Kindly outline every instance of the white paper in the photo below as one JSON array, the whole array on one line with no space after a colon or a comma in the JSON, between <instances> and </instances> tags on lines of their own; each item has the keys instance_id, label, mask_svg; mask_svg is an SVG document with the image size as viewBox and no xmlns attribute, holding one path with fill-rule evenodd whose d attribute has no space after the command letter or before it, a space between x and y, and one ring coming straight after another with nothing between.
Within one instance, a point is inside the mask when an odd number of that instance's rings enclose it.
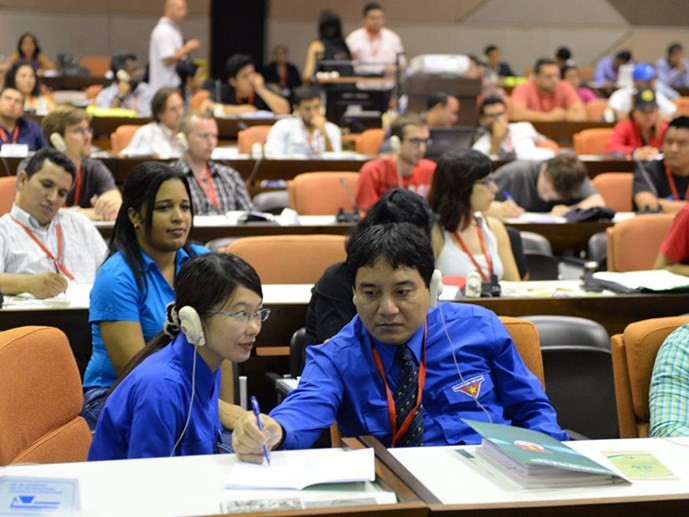
<instances>
[{"instance_id":1,"label":"white paper","mask_svg":"<svg viewBox=\"0 0 689 517\"><path fill-rule=\"evenodd\" d=\"M642 288L657 291L665 291L685 287L689 287L689 277L672 273L666 270L642 270L640 271L618 272L597 272L593 274L593 278L617 283L631 289Z\"/></svg>"}]
</instances>

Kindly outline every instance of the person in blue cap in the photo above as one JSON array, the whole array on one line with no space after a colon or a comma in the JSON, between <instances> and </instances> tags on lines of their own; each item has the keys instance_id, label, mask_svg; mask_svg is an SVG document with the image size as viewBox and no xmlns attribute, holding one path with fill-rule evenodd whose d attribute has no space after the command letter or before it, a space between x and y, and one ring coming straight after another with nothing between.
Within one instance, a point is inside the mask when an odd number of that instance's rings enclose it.
<instances>
[{"instance_id":1,"label":"person in blue cap","mask_svg":"<svg viewBox=\"0 0 689 517\"><path fill-rule=\"evenodd\" d=\"M656 79L657 74L653 66L647 63L638 63L634 68L632 76L633 82L633 86L625 86L615 91L610 97L607 105L614 110L618 119L624 119L628 118L633 106L633 99L637 91L645 88L654 90L661 118L668 120L674 116L677 108L669 99L666 91L667 87L663 87Z\"/></svg>"}]
</instances>

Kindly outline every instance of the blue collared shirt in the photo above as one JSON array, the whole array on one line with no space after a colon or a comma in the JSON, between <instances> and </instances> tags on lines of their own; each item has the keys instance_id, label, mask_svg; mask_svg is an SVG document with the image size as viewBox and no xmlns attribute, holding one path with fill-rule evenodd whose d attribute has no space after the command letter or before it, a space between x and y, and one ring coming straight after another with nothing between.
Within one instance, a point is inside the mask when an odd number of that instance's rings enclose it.
<instances>
[{"instance_id":1,"label":"blue collared shirt","mask_svg":"<svg viewBox=\"0 0 689 517\"><path fill-rule=\"evenodd\" d=\"M105 347L98 323L102 321L130 321L140 323L146 343L162 330L165 319L165 309L167 304L174 300L174 291L162 274L154 260L142 251L145 271L145 290L139 289L133 272L122 254L118 252L105 261L97 273L95 282L90 294L89 321L92 325L92 355L85 371L83 387L110 387L118 378ZM176 256L176 274L189 257L185 249L178 249ZM209 249L198 245L192 245L192 249L196 254L207 253Z\"/></svg>"},{"instance_id":2,"label":"blue collared shirt","mask_svg":"<svg viewBox=\"0 0 689 517\"><path fill-rule=\"evenodd\" d=\"M422 400L424 411L424 444L431 445L475 444L481 442L481 437L460 418L486 421L508 424L544 432L560 440L567 440L568 436L557 423L555 412L536 377L526 368L506 330L495 314L481 307L465 304L441 304L444 323L438 309L431 309L427 319L426 359L427 371ZM373 359L369 333L357 316L326 344L308 347L306 364L298 387L271 414L285 429L284 449L309 448L322 431L336 420L343 436L375 435L387 447L392 441L385 387ZM390 389L394 392L396 373L392 365L395 346L377 344ZM419 361L423 340L423 325L407 343ZM444 327L453 340L448 342ZM467 393L477 393L476 399Z\"/></svg>"},{"instance_id":3,"label":"blue collared shirt","mask_svg":"<svg viewBox=\"0 0 689 517\"><path fill-rule=\"evenodd\" d=\"M47 142L39 124L33 120L21 117L16 121L16 126L18 129L18 135L15 143L28 145L30 151L35 151L44 147L47 147ZM0 125L0 128L4 129L8 142L0 142L0 146L3 143L11 143L13 132L8 130Z\"/></svg>"},{"instance_id":4,"label":"blue collared shirt","mask_svg":"<svg viewBox=\"0 0 689 517\"><path fill-rule=\"evenodd\" d=\"M99 419L89 451L88 461L170 456L183 431L188 415L192 393L192 377L194 358L196 354L194 398L189 424L175 451L175 455L213 454L221 432L218 409L218 401L221 377L219 368L213 373L181 332L174 341L147 358L129 374L108 398Z\"/></svg>"}]
</instances>

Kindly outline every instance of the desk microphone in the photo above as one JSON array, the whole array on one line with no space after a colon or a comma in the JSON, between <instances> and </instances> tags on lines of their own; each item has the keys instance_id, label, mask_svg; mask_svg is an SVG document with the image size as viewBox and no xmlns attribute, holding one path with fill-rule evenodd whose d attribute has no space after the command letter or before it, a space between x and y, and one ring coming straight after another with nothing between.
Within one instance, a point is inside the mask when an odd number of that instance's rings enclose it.
<instances>
[{"instance_id":1,"label":"desk microphone","mask_svg":"<svg viewBox=\"0 0 689 517\"><path fill-rule=\"evenodd\" d=\"M656 185L652 181L649 175L644 163L638 159L634 158L634 162L639 170L643 178L646 185L653 194L658 198L658 191Z\"/></svg>"},{"instance_id":2,"label":"desk microphone","mask_svg":"<svg viewBox=\"0 0 689 517\"><path fill-rule=\"evenodd\" d=\"M215 99L214 99L216 103L222 103L221 88L222 83L220 79L216 79L214 84L215 88Z\"/></svg>"},{"instance_id":3,"label":"desk microphone","mask_svg":"<svg viewBox=\"0 0 689 517\"><path fill-rule=\"evenodd\" d=\"M336 217L336 222L343 223L357 223L359 220L359 208L356 202L355 198L352 193L348 186L347 181L345 177L341 177L340 182L344 189L353 208L353 212L348 212L342 207L339 208Z\"/></svg>"}]
</instances>

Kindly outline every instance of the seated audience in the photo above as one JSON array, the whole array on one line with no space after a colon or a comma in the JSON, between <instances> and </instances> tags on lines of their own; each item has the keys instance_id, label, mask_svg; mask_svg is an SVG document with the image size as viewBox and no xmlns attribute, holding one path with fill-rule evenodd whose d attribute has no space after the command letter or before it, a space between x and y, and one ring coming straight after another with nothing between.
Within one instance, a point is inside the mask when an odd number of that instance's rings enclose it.
<instances>
[{"instance_id":1,"label":"seated audience","mask_svg":"<svg viewBox=\"0 0 689 517\"><path fill-rule=\"evenodd\" d=\"M136 54L129 52L119 52L112 55L111 62L111 69L113 76L113 82L108 86L102 89L96 97L95 106L105 108L122 108L136 111L139 117L149 117L151 100L155 92L151 89L147 83L143 82L144 70L138 63Z\"/></svg>"},{"instance_id":2,"label":"seated audience","mask_svg":"<svg viewBox=\"0 0 689 517\"><path fill-rule=\"evenodd\" d=\"M35 35L28 32L21 35L18 41L16 52L10 55L8 60L11 65L18 61L23 60L30 62L37 74L40 76L47 70L56 70L55 64L42 52Z\"/></svg>"},{"instance_id":3,"label":"seated audience","mask_svg":"<svg viewBox=\"0 0 689 517\"><path fill-rule=\"evenodd\" d=\"M499 47L491 44L485 47L484 52L486 59L486 73L488 78L493 81L506 77L509 77L517 75L512 70L508 63L501 61L501 55Z\"/></svg>"},{"instance_id":4,"label":"seated audience","mask_svg":"<svg viewBox=\"0 0 689 517\"><path fill-rule=\"evenodd\" d=\"M498 201L493 202L488 214L497 217L514 217L524 211L531 212L544 212L562 216L573 208L587 208L605 205L603 198L595 189L589 180L586 167L574 154L561 154L545 162L514 161L499 168L494 175L494 180L498 187L496 198Z\"/></svg>"},{"instance_id":5,"label":"seated audience","mask_svg":"<svg viewBox=\"0 0 689 517\"><path fill-rule=\"evenodd\" d=\"M572 66L576 67L576 63L572 57L572 52L568 47L562 46L557 48L556 53L555 51L554 59L558 67L561 69L566 66Z\"/></svg>"},{"instance_id":6,"label":"seated audience","mask_svg":"<svg viewBox=\"0 0 689 517\"><path fill-rule=\"evenodd\" d=\"M561 78L572 86L579 96L582 102L586 104L591 101L600 98L591 89L582 85L579 73L579 68L575 65L565 65L561 67Z\"/></svg>"},{"instance_id":7,"label":"seated audience","mask_svg":"<svg viewBox=\"0 0 689 517\"><path fill-rule=\"evenodd\" d=\"M221 215L232 210L249 210L252 206L250 197L243 179L237 171L228 166L222 165L211 160L212 155L218 141L218 128L217 123L211 115L205 112L192 111L184 114L180 120L179 128L186 141L184 154L172 167L184 174L189 185L195 212L198 215Z\"/></svg>"},{"instance_id":8,"label":"seated audience","mask_svg":"<svg viewBox=\"0 0 689 517\"><path fill-rule=\"evenodd\" d=\"M477 271L485 283L503 280L516 281L520 279L507 231L502 223L497 219L483 215L494 200L497 187L493 179L491 160L485 155L472 150L445 153L440 158L433 176L433 181L429 195L429 203L434 213L439 216L439 223L443 230L444 245L435 265L444 275L466 277L472 272Z\"/></svg>"},{"instance_id":9,"label":"seated audience","mask_svg":"<svg viewBox=\"0 0 689 517\"><path fill-rule=\"evenodd\" d=\"M659 80L663 83L672 88L689 88L689 58L684 56L683 47L681 43L676 42L669 45L666 57L657 60L656 65Z\"/></svg>"},{"instance_id":10,"label":"seated audience","mask_svg":"<svg viewBox=\"0 0 689 517\"><path fill-rule=\"evenodd\" d=\"M515 87L512 93L513 109L513 118L519 120L542 121L573 120L586 120L586 114L585 109L577 93L570 84L560 79L560 72L555 62L547 58L542 58L537 61L534 68L533 76L527 81Z\"/></svg>"},{"instance_id":11,"label":"seated audience","mask_svg":"<svg viewBox=\"0 0 689 517\"><path fill-rule=\"evenodd\" d=\"M141 127L136 131L127 147L122 151L122 155L152 155L158 158L179 158L184 151L177 137L179 119L184 114L184 106L182 98L178 89L170 87L163 87L156 92L151 101L151 113L153 121Z\"/></svg>"},{"instance_id":12,"label":"seated audience","mask_svg":"<svg viewBox=\"0 0 689 517\"><path fill-rule=\"evenodd\" d=\"M632 77L634 86L625 86L613 92L608 101L608 106L614 110L618 119L623 119L628 118L633 106L633 101L636 91L643 89L650 89L654 90L660 114L666 121L676 114L677 108L673 102L659 89L655 79L656 73L653 67L646 63L640 63L635 66Z\"/></svg>"},{"instance_id":13,"label":"seated audience","mask_svg":"<svg viewBox=\"0 0 689 517\"><path fill-rule=\"evenodd\" d=\"M19 60L13 64L6 74L5 86L19 90L24 95L24 110L28 112L44 115L56 106L55 97L51 94L42 92L40 82L33 67L29 61Z\"/></svg>"},{"instance_id":14,"label":"seated audience","mask_svg":"<svg viewBox=\"0 0 689 517\"><path fill-rule=\"evenodd\" d=\"M641 89L635 94L634 106L629 119L622 120L616 123L613 134L606 147L606 153L617 153L629 156L637 160L645 160L653 158L659 154L663 144L664 134L668 126L667 122L660 120L655 93L652 89Z\"/></svg>"},{"instance_id":15,"label":"seated audience","mask_svg":"<svg viewBox=\"0 0 689 517\"><path fill-rule=\"evenodd\" d=\"M208 105L211 110L230 115L260 111L271 111L275 114L288 114L290 110L289 102L285 98L266 87L263 77L255 71L254 64L249 56L242 54L235 54L228 59L225 65L229 83L221 86L219 100L217 96L218 92L214 91L210 94L213 102Z\"/></svg>"},{"instance_id":16,"label":"seated audience","mask_svg":"<svg viewBox=\"0 0 689 517\"><path fill-rule=\"evenodd\" d=\"M670 122L665 133L663 147L665 157L661 160L653 160L646 162L638 162L634 172L633 201L636 209L656 211L661 207L666 211L675 212L682 208L689 197L689 116L680 116Z\"/></svg>"},{"instance_id":17,"label":"seated audience","mask_svg":"<svg viewBox=\"0 0 689 517\"><path fill-rule=\"evenodd\" d=\"M652 374L649 395L650 423L649 436L654 437L689 437L689 325L683 325L669 335L661 346L656 357Z\"/></svg>"},{"instance_id":18,"label":"seated audience","mask_svg":"<svg viewBox=\"0 0 689 517\"><path fill-rule=\"evenodd\" d=\"M318 39L311 41L307 49L305 64L302 73L302 80L308 84L312 83L317 72L337 72L342 76L353 76L352 56L343 35L340 16L334 11L330 9L326 9L320 12L318 30ZM319 62L323 60L337 60L347 62L341 64L323 65Z\"/></svg>"},{"instance_id":19,"label":"seated audience","mask_svg":"<svg viewBox=\"0 0 689 517\"><path fill-rule=\"evenodd\" d=\"M295 155L302 155L308 157L319 156L326 152L340 152L342 149L340 128L334 124L326 120L322 113L321 100L321 94L318 89L307 86L299 86L294 92L295 116L277 121L271 128L267 136L265 147L266 156L277 157Z\"/></svg>"},{"instance_id":20,"label":"seated audience","mask_svg":"<svg viewBox=\"0 0 689 517\"><path fill-rule=\"evenodd\" d=\"M654 269L666 269L673 273L689 276L689 204L685 204L685 206L678 212L673 221L670 229L663 241L654 265Z\"/></svg>"},{"instance_id":21,"label":"seated audience","mask_svg":"<svg viewBox=\"0 0 689 517\"><path fill-rule=\"evenodd\" d=\"M202 90L204 79L204 74L205 70L203 66L199 66L190 60L185 59L177 62L175 68L180 80L180 92L182 96L185 110L190 109L190 103L193 95Z\"/></svg>"},{"instance_id":22,"label":"seated audience","mask_svg":"<svg viewBox=\"0 0 689 517\"><path fill-rule=\"evenodd\" d=\"M269 316L271 310L262 308L262 292L260 280L254 269L242 259L229 254L209 253L189 259L180 270L175 283L175 302L169 304L163 330L137 354L120 376L102 410L88 454L89 461L212 454L217 451L222 429L219 416L220 366L224 360L240 363L248 359L263 321Z\"/></svg>"},{"instance_id":23,"label":"seated audience","mask_svg":"<svg viewBox=\"0 0 689 517\"><path fill-rule=\"evenodd\" d=\"M357 206L362 210L367 210L387 191L394 187L407 188L426 198L431 183L435 162L422 158L425 154L430 135L427 125L418 115L409 113L396 118L391 125L391 135L390 139L393 152L391 156L378 158L365 163L361 169L356 197Z\"/></svg>"},{"instance_id":24,"label":"seated audience","mask_svg":"<svg viewBox=\"0 0 689 517\"><path fill-rule=\"evenodd\" d=\"M274 91L291 102L294 89L302 85L302 80L299 71L295 65L288 61L288 48L284 45L277 45L273 50L273 61L264 66L263 71L263 75L266 85Z\"/></svg>"},{"instance_id":25,"label":"seated audience","mask_svg":"<svg viewBox=\"0 0 689 517\"><path fill-rule=\"evenodd\" d=\"M207 252L207 248L188 242L193 222L192 202L186 178L167 164L156 162L145 162L132 169L122 190L123 203L117 216L108 249L108 257L98 271L90 295L89 318L92 328L92 354L84 375L84 406L83 415L90 427L94 429L104 401L113 384L133 357L164 328L166 305L174 300L174 285L180 268L190 257Z\"/></svg>"},{"instance_id":26,"label":"seated audience","mask_svg":"<svg viewBox=\"0 0 689 517\"><path fill-rule=\"evenodd\" d=\"M72 162L63 154L47 147L35 153L24 170L20 170L17 176L17 196L10 213L0 217L0 292L6 295L28 292L38 298L47 298L55 296L67 289L69 281L86 284L93 283L98 268L105 257L106 247L100 234L88 219L79 213L60 210L74 184L76 170Z\"/></svg>"},{"instance_id":27,"label":"seated audience","mask_svg":"<svg viewBox=\"0 0 689 517\"><path fill-rule=\"evenodd\" d=\"M121 195L110 170L99 160L90 157L93 131L90 125L91 117L85 110L68 105L60 105L42 119L42 129L45 136L54 148L66 154L74 164L77 171L74 187L65 199L65 206L79 211L92 220L114 220L122 202Z\"/></svg>"},{"instance_id":28,"label":"seated audience","mask_svg":"<svg viewBox=\"0 0 689 517\"><path fill-rule=\"evenodd\" d=\"M556 415L539 381L524 364L507 331L494 313L479 306L459 303L437 303L437 282L439 275L434 273L434 255L428 237L408 222L373 226L356 235L349 247L347 262L358 315L327 343L307 348L306 364L298 386L269 416L261 415L265 430L259 431L255 416L246 414L239 419L233 435L233 445L241 460L261 463L263 446L296 449L310 447L322 431L336 421L343 436L373 435L387 447L425 446L480 443L481 439L461 418L513 425L543 432L559 440L567 440L568 436L557 423Z\"/></svg>"},{"instance_id":29,"label":"seated audience","mask_svg":"<svg viewBox=\"0 0 689 517\"><path fill-rule=\"evenodd\" d=\"M23 117L24 96L20 91L14 88L4 87L0 92L0 146L4 144L27 144L29 151L35 151L48 145L44 137L39 124L35 121L31 119Z\"/></svg>"},{"instance_id":30,"label":"seated audience","mask_svg":"<svg viewBox=\"0 0 689 517\"><path fill-rule=\"evenodd\" d=\"M503 159L536 160L542 160L552 158L555 153L553 149L542 147L538 147L538 143L548 139L538 132L530 122L509 122L509 114L505 103L500 97L488 97L480 104L480 123L481 129L484 133L474 142L473 149L490 156L497 156Z\"/></svg>"},{"instance_id":31,"label":"seated audience","mask_svg":"<svg viewBox=\"0 0 689 517\"><path fill-rule=\"evenodd\" d=\"M606 87L611 87L617 84L619 72L619 66L627 64L633 64L632 54L627 50L621 50L600 59L596 65L594 75L594 82L602 85Z\"/></svg>"}]
</instances>

